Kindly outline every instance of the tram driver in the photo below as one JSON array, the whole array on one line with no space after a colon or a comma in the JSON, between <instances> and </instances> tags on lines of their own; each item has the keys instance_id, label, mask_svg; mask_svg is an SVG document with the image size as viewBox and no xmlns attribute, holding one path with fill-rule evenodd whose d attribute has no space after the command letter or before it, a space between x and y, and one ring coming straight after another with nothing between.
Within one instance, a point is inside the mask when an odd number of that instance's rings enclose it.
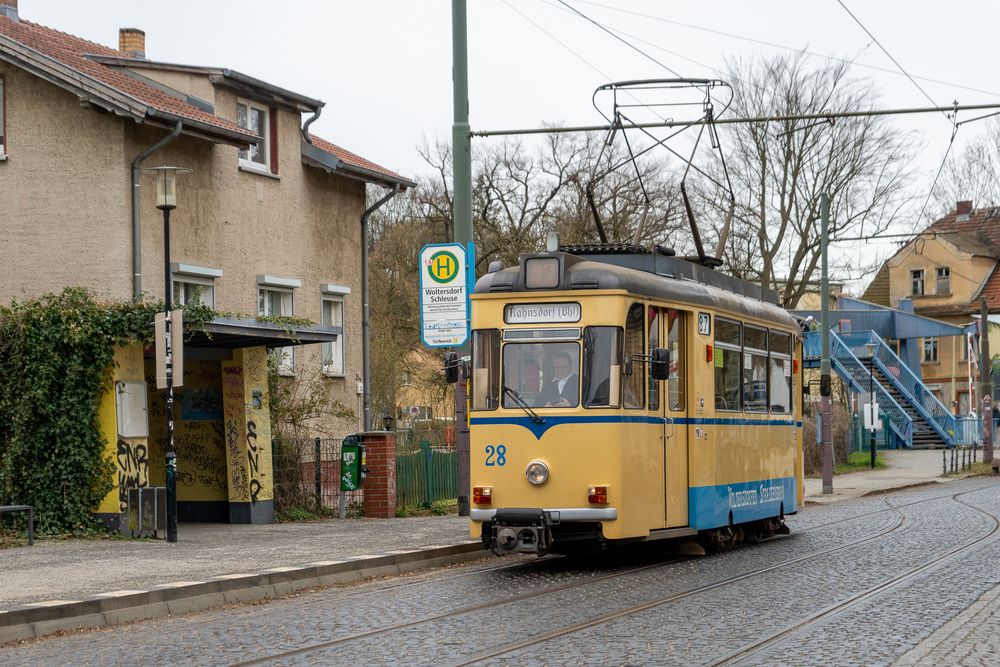
<instances>
[{"instance_id":1,"label":"tram driver","mask_svg":"<svg viewBox=\"0 0 1000 667\"><path fill-rule=\"evenodd\" d=\"M551 361L552 366L553 378L545 384L538 400L544 407L572 407L578 405L578 375L572 372L572 359L568 352L559 350L555 352Z\"/></svg>"}]
</instances>

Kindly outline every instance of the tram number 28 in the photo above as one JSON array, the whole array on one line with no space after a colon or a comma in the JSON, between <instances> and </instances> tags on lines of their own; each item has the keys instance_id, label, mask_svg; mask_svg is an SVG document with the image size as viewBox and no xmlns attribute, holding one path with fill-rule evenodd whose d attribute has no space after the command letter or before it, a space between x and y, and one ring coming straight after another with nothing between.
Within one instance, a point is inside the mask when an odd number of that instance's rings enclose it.
<instances>
[{"instance_id":1,"label":"tram number 28","mask_svg":"<svg viewBox=\"0 0 1000 667\"><path fill-rule=\"evenodd\" d=\"M487 445L485 448L486 457L485 466L490 467L496 466L503 467L506 463L506 455L507 449L505 445Z\"/></svg>"}]
</instances>

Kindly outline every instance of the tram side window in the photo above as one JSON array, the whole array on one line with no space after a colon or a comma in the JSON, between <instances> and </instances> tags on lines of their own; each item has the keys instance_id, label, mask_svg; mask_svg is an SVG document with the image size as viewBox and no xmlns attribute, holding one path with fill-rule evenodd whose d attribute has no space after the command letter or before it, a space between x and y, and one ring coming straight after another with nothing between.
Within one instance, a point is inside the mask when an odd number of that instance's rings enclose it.
<instances>
[{"instance_id":1,"label":"tram side window","mask_svg":"<svg viewBox=\"0 0 1000 667\"><path fill-rule=\"evenodd\" d=\"M737 411L741 409L740 393L741 387L741 323L719 318L715 318L715 346L713 354L715 375L715 401L717 410L732 411Z\"/></svg>"},{"instance_id":2,"label":"tram side window","mask_svg":"<svg viewBox=\"0 0 1000 667\"><path fill-rule=\"evenodd\" d=\"M500 335L499 330L475 330L473 334L472 356L473 360L472 368L471 401L473 410L493 410L497 408L499 403Z\"/></svg>"},{"instance_id":3,"label":"tram side window","mask_svg":"<svg viewBox=\"0 0 1000 667\"><path fill-rule=\"evenodd\" d=\"M769 333L770 355L770 376L769 380L770 394L770 410L775 413L791 413L792 389L793 379L791 353L791 338L790 334L772 331Z\"/></svg>"},{"instance_id":4,"label":"tram side window","mask_svg":"<svg viewBox=\"0 0 1000 667\"><path fill-rule=\"evenodd\" d=\"M584 358L582 379L584 406L590 408L611 407L618 408L621 404L621 388L620 384L622 356L622 329L618 327L586 327L583 340L584 344L583 351Z\"/></svg>"},{"instance_id":5,"label":"tram side window","mask_svg":"<svg viewBox=\"0 0 1000 667\"><path fill-rule=\"evenodd\" d=\"M667 347L670 352L670 366L667 387L669 409L674 411L683 410L685 406L685 375L684 371L685 359L684 332L684 316L682 312L670 308L667 312Z\"/></svg>"},{"instance_id":6,"label":"tram side window","mask_svg":"<svg viewBox=\"0 0 1000 667\"><path fill-rule=\"evenodd\" d=\"M646 389L645 375L644 350L645 307L640 303L635 303L629 309L626 320L624 347L626 373L624 380L624 407L629 408L642 408L644 404L644 396Z\"/></svg>"},{"instance_id":7,"label":"tram side window","mask_svg":"<svg viewBox=\"0 0 1000 667\"><path fill-rule=\"evenodd\" d=\"M745 409L752 412L766 412L768 408L768 373L767 330L745 324L743 332L743 401Z\"/></svg>"},{"instance_id":8,"label":"tram side window","mask_svg":"<svg viewBox=\"0 0 1000 667\"><path fill-rule=\"evenodd\" d=\"M660 309L653 307L649 307L647 320L648 324L647 344L648 354L651 354L653 349L661 346L659 341ZM648 410L656 410L659 408L659 381L650 376L648 382Z\"/></svg>"}]
</instances>

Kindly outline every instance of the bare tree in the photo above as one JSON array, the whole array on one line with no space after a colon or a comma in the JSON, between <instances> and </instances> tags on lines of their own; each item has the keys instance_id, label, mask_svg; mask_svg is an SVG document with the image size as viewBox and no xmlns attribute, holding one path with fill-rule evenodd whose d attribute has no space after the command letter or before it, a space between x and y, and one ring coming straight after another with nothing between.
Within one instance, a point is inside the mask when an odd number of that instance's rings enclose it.
<instances>
[{"instance_id":1,"label":"bare tree","mask_svg":"<svg viewBox=\"0 0 1000 667\"><path fill-rule=\"evenodd\" d=\"M971 200L978 206L986 206L1000 203L1000 120L993 118L988 121L981 134L975 136L958 155L951 154L941 174L932 196L937 205L931 217L937 217L938 212L950 210L958 200Z\"/></svg>"},{"instance_id":2,"label":"bare tree","mask_svg":"<svg viewBox=\"0 0 1000 667\"><path fill-rule=\"evenodd\" d=\"M753 123L719 126L735 197L733 228L723 256L725 271L779 291L783 305L793 308L816 275L820 256L820 194L829 193L831 204L830 237L880 234L896 221L905 202L904 190L912 147L911 140L880 117L861 117L824 122L787 120L779 123ZM735 93L732 112L739 117L800 114L820 114L824 111L862 110L873 107L878 95L871 85L847 76L848 64L832 62L818 69L809 69L802 54L755 61L738 61L730 64L730 77ZM728 194L703 180L701 186L705 205L721 221L729 207ZM715 175L722 180L721 168L715 167Z\"/></svg>"}]
</instances>

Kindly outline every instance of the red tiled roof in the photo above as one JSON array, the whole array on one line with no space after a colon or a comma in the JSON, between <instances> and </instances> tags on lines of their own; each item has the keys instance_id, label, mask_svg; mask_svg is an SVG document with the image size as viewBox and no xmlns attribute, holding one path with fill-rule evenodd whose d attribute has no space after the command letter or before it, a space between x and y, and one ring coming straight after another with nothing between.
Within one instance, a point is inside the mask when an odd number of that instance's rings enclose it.
<instances>
[{"instance_id":1,"label":"red tiled roof","mask_svg":"<svg viewBox=\"0 0 1000 667\"><path fill-rule=\"evenodd\" d=\"M398 174L319 137L310 133L314 146L324 151L333 155L350 166L367 170L380 174L395 180L407 181L408 180Z\"/></svg>"},{"instance_id":2,"label":"red tiled roof","mask_svg":"<svg viewBox=\"0 0 1000 667\"><path fill-rule=\"evenodd\" d=\"M88 56L103 56L120 60L133 60L130 54L53 29L23 20L14 21L0 15L0 34L62 65L78 72L117 92L118 96L124 95L137 101L140 106L200 123L207 126L216 128L230 134L235 133L256 140L254 133L230 121L203 110L139 80L112 66L103 64ZM348 167L368 172L375 177L381 176L405 185L413 185L412 182L396 173L312 134L315 147L336 157Z\"/></svg>"},{"instance_id":3,"label":"red tiled roof","mask_svg":"<svg viewBox=\"0 0 1000 667\"><path fill-rule=\"evenodd\" d=\"M23 20L16 21L0 16L0 34L17 42L126 95L153 109L224 130L254 138L253 133L229 121L209 113L131 77L123 72L87 59L86 54L122 57L128 56L114 49L43 26Z\"/></svg>"}]
</instances>

